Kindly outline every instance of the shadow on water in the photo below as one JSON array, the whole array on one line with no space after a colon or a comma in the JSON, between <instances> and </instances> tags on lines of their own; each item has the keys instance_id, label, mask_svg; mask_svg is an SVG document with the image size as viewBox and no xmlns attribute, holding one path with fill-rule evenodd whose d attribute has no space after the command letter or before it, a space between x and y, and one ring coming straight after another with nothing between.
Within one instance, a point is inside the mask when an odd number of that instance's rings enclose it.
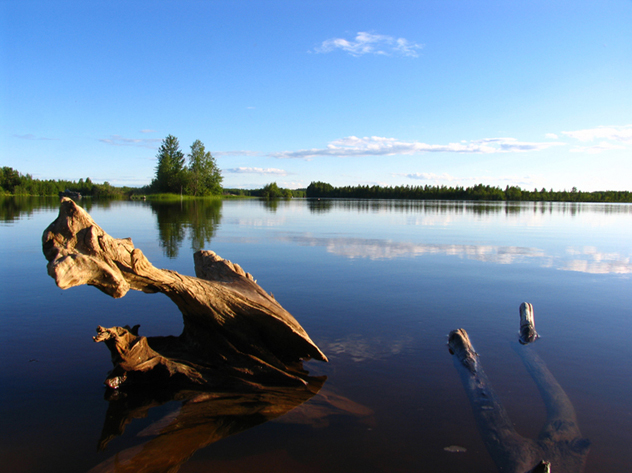
<instances>
[{"instance_id":1,"label":"shadow on water","mask_svg":"<svg viewBox=\"0 0 632 473\"><path fill-rule=\"evenodd\" d=\"M203 249L213 238L221 220L222 201L218 199L197 199L170 203L152 202L148 203L157 219L159 242L165 255L170 258L176 258L184 240L188 238L191 242L191 248L195 251Z\"/></svg>"}]
</instances>

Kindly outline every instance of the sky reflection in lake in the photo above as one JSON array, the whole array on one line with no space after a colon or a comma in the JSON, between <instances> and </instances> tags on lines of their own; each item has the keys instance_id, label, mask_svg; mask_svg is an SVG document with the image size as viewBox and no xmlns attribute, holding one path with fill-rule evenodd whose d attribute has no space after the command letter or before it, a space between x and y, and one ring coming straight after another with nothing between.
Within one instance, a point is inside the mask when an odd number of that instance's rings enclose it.
<instances>
[{"instance_id":1,"label":"sky reflection in lake","mask_svg":"<svg viewBox=\"0 0 632 473\"><path fill-rule=\"evenodd\" d=\"M348 258L390 259L419 257L428 254L441 254L491 263L502 264L527 263L559 269L599 274L612 273L626 274L632 272L632 264L629 258L616 253L600 253L594 246L577 249L569 247L563 255L547 255L544 250L536 248L483 245L416 244L405 242L394 242L387 240L352 238L318 238L307 235L278 235L279 241L308 246L323 246L329 253Z\"/></svg>"},{"instance_id":2,"label":"sky reflection in lake","mask_svg":"<svg viewBox=\"0 0 632 473\"><path fill-rule=\"evenodd\" d=\"M538 330L542 337L534 346L573 403L583 434L592 441L586 472L619 472L632 465L632 413L631 320L627 312L632 303L632 205L391 201L227 201L209 206L199 203L152 204L125 202L84 202L95 221L115 238L130 237L155 266L193 275L193 250L207 248L243 267L299 321L332 362L306 364L310 374L328 376L322 392L299 410L201 449L179 471L271 467L275 458L323 472L421 471L494 472L494 464L483 444L446 345L448 332L461 326L468 331L493 385L516 426L526 436L536 435L545 415L539 395L509 344L518 337L518 305L525 300L534 303ZM40 234L57 215L58 202L14 201L0 217L1 297L3 310L0 322L3 385L0 418L7 419L0 429L5 465L22 472L86 471L118 453L139 445L138 433L152 431L151 424L174 410L174 406L150 410L147 419L137 419L101 453L95 453L107 406L100 385L110 367L109 355L90 340L97 325L141 325L141 335L177 335L182 326L180 315L164 297L133 292L116 301L87 286L61 292L47 275ZM465 453L452 453L445 447L465 447ZM52 459L67 458L62 471Z\"/></svg>"},{"instance_id":3,"label":"sky reflection in lake","mask_svg":"<svg viewBox=\"0 0 632 473\"><path fill-rule=\"evenodd\" d=\"M497 264L532 264L540 267L597 274L629 274L632 270L631 252L625 253L611 251L612 244L623 243L617 238L632 230L629 223L632 217L628 206L616 205L609 207L601 204L505 203L495 204L406 202L362 201L330 201L330 205L313 211L328 221L319 223L318 232L310 231L292 233L272 230L296 223L297 218L287 205L282 206L283 212L256 218L226 219L225 224L248 232L248 228L265 228L272 231L265 236L281 243L325 248L328 253L347 258L389 259L422 257L426 255L442 255ZM506 243L517 241L532 244L517 246ZM461 240L463 244L442 241L446 239ZM241 236L243 244L248 241Z\"/></svg>"}]
</instances>

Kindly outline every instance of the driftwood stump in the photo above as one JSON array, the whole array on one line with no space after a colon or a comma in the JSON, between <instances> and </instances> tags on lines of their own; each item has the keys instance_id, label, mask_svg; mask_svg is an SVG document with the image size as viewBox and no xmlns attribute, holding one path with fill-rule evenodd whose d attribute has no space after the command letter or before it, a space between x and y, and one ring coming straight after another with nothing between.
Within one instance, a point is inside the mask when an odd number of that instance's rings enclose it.
<instances>
[{"instance_id":1,"label":"driftwood stump","mask_svg":"<svg viewBox=\"0 0 632 473\"><path fill-rule=\"evenodd\" d=\"M591 443L582 437L573 405L568 397L531 345L539 337L535 329L533 307L528 303L523 303L520 307L520 330L519 343L513 346L538 388L547 409L547 419L537 439L528 439L517 433L507 413L502 405L481 365L478 354L474 350L467 333L463 328L450 332L448 343L449 350L455 357L455 364L471 404L478 427L486 447L500 471L511 473L542 473L546 472L559 473L581 473L584 469L586 459Z\"/></svg>"},{"instance_id":2,"label":"driftwood stump","mask_svg":"<svg viewBox=\"0 0 632 473\"><path fill-rule=\"evenodd\" d=\"M238 266L209 251L198 251L194 256L196 278L154 267L130 239L114 239L93 221L89 214L70 199L63 197L58 218L43 233L43 251L48 263L48 273L62 289L88 284L115 298L121 298L131 289L149 293L162 292L177 305L183 316L184 328L180 337L142 337L138 335L138 327L98 327L94 341L105 342L111 352L114 368L105 384L115 389L137 382L173 382L179 385L196 387L224 385L230 380L239 383L274 385L306 384L307 372L302 369L302 361L312 359L327 361L326 357L310 338L298 322L270 295L257 285L253 277Z\"/></svg>"}]
</instances>

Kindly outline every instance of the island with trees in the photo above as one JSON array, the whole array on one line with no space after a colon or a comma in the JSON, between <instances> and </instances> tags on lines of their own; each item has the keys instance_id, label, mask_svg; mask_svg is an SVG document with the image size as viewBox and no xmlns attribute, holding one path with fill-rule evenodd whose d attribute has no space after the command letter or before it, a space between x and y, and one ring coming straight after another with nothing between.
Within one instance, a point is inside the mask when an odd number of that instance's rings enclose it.
<instances>
[{"instance_id":1,"label":"island with trees","mask_svg":"<svg viewBox=\"0 0 632 473\"><path fill-rule=\"evenodd\" d=\"M188 165L186 164L185 155L180 149L178 139L172 135L168 135L163 141L158 152L155 178L149 186L149 190L158 193L165 193L184 194L194 196L219 195L222 193L222 176L215 160L210 152L206 151L204 144L199 139L194 142L188 155Z\"/></svg>"}]
</instances>

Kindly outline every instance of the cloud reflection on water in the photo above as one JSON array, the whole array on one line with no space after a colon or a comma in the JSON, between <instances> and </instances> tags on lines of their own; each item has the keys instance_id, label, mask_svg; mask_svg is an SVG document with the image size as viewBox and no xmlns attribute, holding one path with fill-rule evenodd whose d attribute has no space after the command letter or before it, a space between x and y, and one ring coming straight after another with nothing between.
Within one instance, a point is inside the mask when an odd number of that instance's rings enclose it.
<instances>
[{"instance_id":1,"label":"cloud reflection on water","mask_svg":"<svg viewBox=\"0 0 632 473\"><path fill-rule=\"evenodd\" d=\"M595 247L585 247L581 249L571 248L567 248L567 254L578 257L583 259L573 259L565 262L565 266L558 268L564 270L594 274L628 274L632 273L632 263L629 257L624 257L617 253L605 253L597 251Z\"/></svg>"},{"instance_id":2,"label":"cloud reflection on water","mask_svg":"<svg viewBox=\"0 0 632 473\"><path fill-rule=\"evenodd\" d=\"M542 267L548 267L562 270L596 274L632 274L632 264L629 258L616 253L599 252L595 247L575 248L568 248L565 255L550 255L544 250L533 247L487 245L431 244L422 244L410 242L398 242L382 239L367 239L355 237L314 237L309 234L277 235L278 240L305 246L324 247L329 253L348 258L367 258L373 260L403 258L411 258L427 255L446 255L489 263L501 264L534 263Z\"/></svg>"},{"instance_id":3,"label":"cloud reflection on water","mask_svg":"<svg viewBox=\"0 0 632 473\"><path fill-rule=\"evenodd\" d=\"M337 339L333 341L325 343L325 349L329 355L334 357L344 355L349 356L353 362L363 362L369 360L378 360L404 353L408 350L413 340L413 337L405 337L401 339L394 340L390 340L380 337L374 337L369 339L359 334L351 334L343 338Z\"/></svg>"}]
</instances>

